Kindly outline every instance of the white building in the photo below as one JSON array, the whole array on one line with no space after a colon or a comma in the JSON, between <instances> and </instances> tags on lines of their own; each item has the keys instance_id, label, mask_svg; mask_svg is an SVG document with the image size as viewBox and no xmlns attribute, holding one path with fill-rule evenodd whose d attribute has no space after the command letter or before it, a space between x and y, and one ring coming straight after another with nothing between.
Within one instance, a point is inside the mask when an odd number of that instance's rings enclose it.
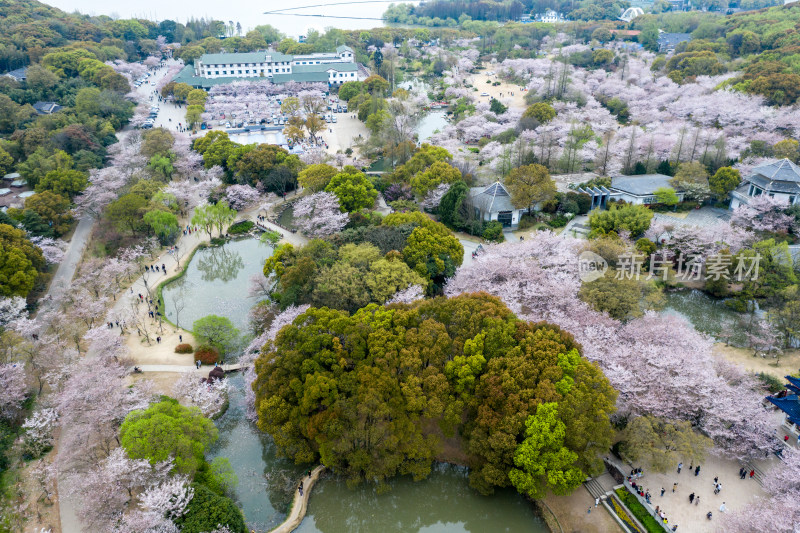
<instances>
[{"instance_id":1,"label":"white building","mask_svg":"<svg viewBox=\"0 0 800 533\"><path fill-rule=\"evenodd\" d=\"M613 177L609 187L590 187L582 188L576 191L589 195L592 201L591 208L603 208L607 206L609 200L620 201L637 205L647 205L659 203L655 193L659 189L664 188L675 189L670 183L671 177L660 174L621 176ZM684 201L684 191L676 190L679 201Z\"/></svg>"},{"instance_id":2,"label":"white building","mask_svg":"<svg viewBox=\"0 0 800 533\"><path fill-rule=\"evenodd\" d=\"M544 13L537 14L534 18L536 22L547 23L562 23L568 21L563 14L555 11L551 9L547 9Z\"/></svg>"},{"instance_id":3,"label":"white building","mask_svg":"<svg viewBox=\"0 0 800 533\"><path fill-rule=\"evenodd\" d=\"M731 199L730 208L734 209L740 205L749 203L751 198L766 194L789 205L800 204L800 167L786 159L768 162L753 168L749 175L744 178L741 185L731 192Z\"/></svg>"},{"instance_id":4,"label":"white building","mask_svg":"<svg viewBox=\"0 0 800 533\"><path fill-rule=\"evenodd\" d=\"M503 227L515 228L518 226L521 216L529 210L527 208L517 209L512 205L510 195L505 187L500 182L496 182L486 187L474 187L470 189L469 198L470 203L475 211L476 218L486 221L499 221Z\"/></svg>"},{"instance_id":5,"label":"white building","mask_svg":"<svg viewBox=\"0 0 800 533\"><path fill-rule=\"evenodd\" d=\"M277 83L292 81L326 82L332 85L338 85L348 81L359 81L359 69L354 60L354 51L346 46L339 46L335 52L298 55L288 55L273 51L238 53L205 54L195 61L194 72L195 77L207 79L230 78L267 78Z\"/></svg>"}]
</instances>

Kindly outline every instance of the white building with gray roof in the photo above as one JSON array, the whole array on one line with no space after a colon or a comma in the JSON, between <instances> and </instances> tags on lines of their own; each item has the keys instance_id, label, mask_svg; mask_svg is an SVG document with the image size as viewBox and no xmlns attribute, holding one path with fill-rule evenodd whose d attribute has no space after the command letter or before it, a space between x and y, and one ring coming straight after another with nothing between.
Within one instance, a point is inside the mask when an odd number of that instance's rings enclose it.
<instances>
[{"instance_id":1,"label":"white building with gray roof","mask_svg":"<svg viewBox=\"0 0 800 533\"><path fill-rule=\"evenodd\" d=\"M684 200L684 191L676 190L670 183L671 177L663 174L647 174L643 175L628 175L612 177L610 187L599 186L582 188L577 190L590 196L592 200L591 209L606 207L609 200L620 201L637 205L648 205L658 203L656 191L663 188L674 189L680 201Z\"/></svg>"},{"instance_id":2,"label":"white building with gray roof","mask_svg":"<svg viewBox=\"0 0 800 533\"><path fill-rule=\"evenodd\" d=\"M800 205L800 167L787 159L781 159L768 162L753 168L749 175L744 178L741 185L731 192L731 199L730 208L734 209L743 204L749 204L751 199L762 195L766 195L786 203L788 205Z\"/></svg>"},{"instance_id":3,"label":"white building with gray roof","mask_svg":"<svg viewBox=\"0 0 800 533\"><path fill-rule=\"evenodd\" d=\"M356 81L360 80L358 66L355 62L353 50L347 46L339 46L335 52L318 53L298 55L291 55L269 50L257 52L204 54L194 62L194 77L203 80L229 80L253 78L269 79L276 83L284 83L289 81L306 82L326 82L330 85L339 85L347 81ZM201 80L199 83L187 82L194 86L204 86Z\"/></svg>"},{"instance_id":4,"label":"white building with gray roof","mask_svg":"<svg viewBox=\"0 0 800 533\"><path fill-rule=\"evenodd\" d=\"M504 228L517 228L521 217L528 209L526 208L518 209L514 207L511 201L510 195L506 188L498 181L488 186L470 188L470 203L474 209L476 217L485 221L498 221L502 224Z\"/></svg>"}]
</instances>

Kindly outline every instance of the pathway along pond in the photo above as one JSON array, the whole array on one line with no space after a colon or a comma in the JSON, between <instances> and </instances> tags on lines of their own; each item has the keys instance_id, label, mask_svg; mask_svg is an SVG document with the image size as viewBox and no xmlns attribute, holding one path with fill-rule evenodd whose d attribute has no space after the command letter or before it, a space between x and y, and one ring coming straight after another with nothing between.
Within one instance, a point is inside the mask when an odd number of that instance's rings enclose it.
<instances>
[{"instance_id":1,"label":"pathway along pond","mask_svg":"<svg viewBox=\"0 0 800 533\"><path fill-rule=\"evenodd\" d=\"M378 496L372 487L362 486L351 490L333 476L326 477L314 488L306 517L297 531L304 533L412 533L458 533L507 532L545 533L549 530L536 515L531 504L513 490L500 491L492 497L482 496L469 487L466 472L463 468L439 464L426 481L414 482L405 476L390 483L392 491ZM273 441L247 420L243 377L234 375L231 379L230 405L225 414L216 421L221 436L209 455L227 457L239 479L236 496L244 512L249 528L261 533L269 530L284 521L297 479L304 470L277 456ZM173 318L176 297L185 299L186 305L179 315L180 322L187 325L207 314L226 316L243 331L247 330L248 311L257 300L246 297L249 277L260 270L272 249L251 239L230 242L220 247L201 250L195 254L184 277L165 287L163 294L168 317Z\"/></svg>"}]
</instances>

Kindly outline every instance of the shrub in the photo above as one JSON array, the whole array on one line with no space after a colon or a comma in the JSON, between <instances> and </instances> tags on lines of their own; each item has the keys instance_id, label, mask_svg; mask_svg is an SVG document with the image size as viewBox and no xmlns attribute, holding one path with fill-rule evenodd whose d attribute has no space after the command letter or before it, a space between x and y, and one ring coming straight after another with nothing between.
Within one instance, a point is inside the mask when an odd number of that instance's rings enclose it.
<instances>
[{"instance_id":1,"label":"shrub","mask_svg":"<svg viewBox=\"0 0 800 533\"><path fill-rule=\"evenodd\" d=\"M762 372L757 374L757 377L760 381L763 386L772 394L778 393L786 388L783 381L770 374L767 374Z\"/></svg>"},{"instance_id":2,"label":"shrub","mask_svg":"<svg viewBox=\"0 0 800 533\"><path fill-rule=\"evenodd\" d=\"M485 225L483 232L483 238L490 241L499 242L504 242L503 228L501 223L497 221L492 221Z\"/></svg>"},{"instance_id":3,"label":"shrub","mask_svg":"<svg viewBox=\"0 0 800 533\"><path fill-rule=\"evenodd\" d=\"M254 222L247 220L246 221L242 221L232 225L228 228L227 233L233 235L243 234L249 232L254 226Z\"/></svg>"},{"instance_id":4,"label":"shrub","mask_svg":"<svg viewBox=\"0 0 800 533\"><path fill-rule=\"evenodd\" d=\"M176 346L175 351L175 353L182 354L186 354L193 353L193 348L190 344L184 343Z\"/></svg>"},{"instance_id":5,"label":"shrub","mask_svg":"<svg viewBox=\"0 0 800 533\"><path fill-rule=\"evenodd\" d=\"M217 349L211 346L207 345L203 345L198 347L194 354L194 361L200 361L204 364L212 364L217 362L219 357L219 353Z\"/></svg>"},{"instance_id":6,"label":"shrub","mask_svg":"<svg viewBox=\"0 0 800 533\"><path fill-rule=\"evenodd\" d=\"M563 227L567 224L568 220L565 216L559 215L555 217L548 221L548 225L553 228L558 228Z\"/></svg>"},{"instance_id":7,"label":"shrub","mask_svg":"<svg viewBox=\"0 0 800 533\"><path fill-rule=\"evenodd\" d=\"M639 500L624 487L615 490L615 492L630 511L645 527L649 533L661 533L664 531L660 524L655 519L639 501Z\"/></svg>"}]
</instances>

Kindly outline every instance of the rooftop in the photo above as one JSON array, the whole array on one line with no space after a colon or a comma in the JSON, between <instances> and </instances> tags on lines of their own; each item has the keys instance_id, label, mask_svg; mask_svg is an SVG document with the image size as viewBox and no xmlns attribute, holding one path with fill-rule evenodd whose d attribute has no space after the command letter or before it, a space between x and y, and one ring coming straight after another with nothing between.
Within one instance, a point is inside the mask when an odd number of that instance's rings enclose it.
<instances>
[{"instance_id":1,"label":"rooftop","mask_svg":"<svg viewBox=\"0 0 800 533\"><path fill-rule=\"evenodd\" d=\"M671 177L660 174L647 174L643 175L625 176L612 177L611 188L623 192L638 196L643 196L652 195L658 188L673 188L670 184Z\"/></svg>"},{"instance_id":2,"label":"rooftop","mask_svg":"<svg viewBox=\"0 0 800 533\"><path fill-rule=\"evenodd\" d=\"M786 181L800 183L800 168L789 160L785 158L780 160L776 160L757 166L752 170L753 174L760 175L774 181Z\"/></svg>"},{"instance_id":3,"label":"rooftop","mask_svg":"<svg viewBox=\"0 0 800 533\"><path fill-rule=\"evenodd\" d=\"M271 51L261 51L259 52L237 53L227 53L205 54L201 56L200 60L204 65L215 64L248 63L256 63L265 62L269 56L272 62L287 61L291 61L293 56Z\"/></svg>"},{"instance_id":4,"label":"rooftop","mask_svg":"<svg viewBox=\"0 0 800 533\"><path fill-rule=\"evenodd\" d=\"M470 189L470 196L473 205L483 211L491 213L492 212L511 211L515 209L512 204L509 193L500 182L496 182L486 187L474 187Z\"/></svg>"}]
</instances>

